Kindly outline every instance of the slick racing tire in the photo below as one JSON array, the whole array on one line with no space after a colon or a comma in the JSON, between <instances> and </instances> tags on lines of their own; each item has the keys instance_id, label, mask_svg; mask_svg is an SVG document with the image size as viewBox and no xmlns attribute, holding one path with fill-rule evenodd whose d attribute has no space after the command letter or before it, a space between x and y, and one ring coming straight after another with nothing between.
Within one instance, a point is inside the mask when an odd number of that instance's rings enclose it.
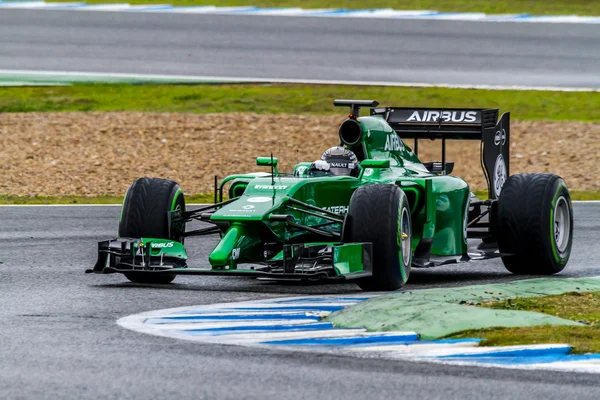
<instances>
[{"instance_id":1,"label":"slick racing tire","mask_svg":"<svg viewBox=\"0 0 600 400\"><path fill-rule=\"evenodd\" d=\"M360 187L353 193L349 207L345 241L354 242L372 242L372 277L357 279L357 284L361 289L369 291L385 291L398 289L407 282L410 272L412 260L412 230L410 208L406 195L398 186L389 184L373 184Z\"/></svg>"},{"instance_id":2,"label":"slick racing tire","mask_svg":"<svg viewBox=\"0 0 600 400\"><path fill-rule=\"evenodd\" d=\"M173 181L155 178L140 178L131 185L126 193L122 208L118 234L122 237L168 239L183 243L183 235L186 226L169 226L167 214L171 211L180 210L185 212L185 201L183 193L179 185ZM174 280L176 275L153 275L133 272L124 274L131 282L138 283L168 284Z\"/></svg>"},{"instance_id":3,"label":"slick racing tire","mask_svg":"<svg viewBox=\"0 0 600 400\"><path fill-rule=\"evenodd\" d=\"M501 258L505 266L513 274L550 275L562 271L569 260L573 238L573 211L569 192L563 179L553 174L519 174L510 176L503 186L498 202L497 223L498 244L500 252L511 254Z\"/></svg>"}]
</instances>

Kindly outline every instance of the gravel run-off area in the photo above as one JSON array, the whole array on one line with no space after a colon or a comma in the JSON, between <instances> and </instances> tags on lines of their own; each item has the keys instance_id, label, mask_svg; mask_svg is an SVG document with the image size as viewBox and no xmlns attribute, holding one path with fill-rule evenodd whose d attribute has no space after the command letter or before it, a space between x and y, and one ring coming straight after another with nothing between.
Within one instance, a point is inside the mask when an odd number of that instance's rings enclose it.
<instances>
[{"instance_id":1,"label":"gravel run-off area","mask_svg":"<svg viewBox=\"0 0 600 400\"><path fill-rule=\"evenodd\" d=\"M338 144L337 128L343 117L331 116L251 114L247 113L189 114L113 112L107 113L0 113L0 195L42 195L46 196L123 194L131 182L138 177L149 176L177 180L188 194L212 192L214 174L223 177L229 174L262 171L255 164L255 157L273 155L279 158L281 171L289 171L297 162L316 160L326 148ZM600 124L575 122L511 121L511 173L532 172L552 172L562 176L572 190L600 190ZM479 160L479 142L452 142L448 144L448 161L456 161L454 174L463 177L474 190L486 188ZM422 161L440 160L441 142L422 142L419 147Z\"/></svg>"}]
</instances>

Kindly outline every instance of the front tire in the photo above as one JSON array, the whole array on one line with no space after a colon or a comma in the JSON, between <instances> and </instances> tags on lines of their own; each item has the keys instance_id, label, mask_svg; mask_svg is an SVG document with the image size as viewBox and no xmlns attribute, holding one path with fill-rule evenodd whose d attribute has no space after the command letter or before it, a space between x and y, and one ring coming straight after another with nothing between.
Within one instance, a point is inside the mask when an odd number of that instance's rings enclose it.
<instances>
[{"instance_id":1,"label":"front tire","mask_svg":"<svg viewBox=\"0 0 600 400\"><path fill-rule=\"evenodd\" d=\"M568 189L563 179L554 174L516 174L508 178L502 189L498 202L497 225L498 245L501 253L511 254L501 258L507 270L515 274L551 275L563 271L570 256L573 238L573 210Z\"/></svg>"},{"instance_id":2,"label":"front tire","mask_svg":"<svg viewBox=\"0 0 600 400\"><path fill-rule=\"evenodd\" d=\"M372 242L373 257L372 262L373 273L371 277L358 280L357 283L361 289L371 291L382 291L397 290L407 282L410 272L412 260L412 229L409 203L403 191L397 185L387 185L373 184L360 187L354 192L350 201L348 214L349 224L346 235L351 242Z\"/></svg>"},{"instance_id":3,"label":"front tire","mask_svg":"<svg viewBox=\"0 0 600 400\"><path fill-rule=\"evenodd\" d=\"M175 226L169 225L168 212L178 210L185 211L185 201L183 193L179 185L174 181L155 178L140 178L133 183L126 193L122 208L119 226L119 237L146 238L168 239L183 243L183 235L186 226ZM157 275L132 272L125 274L126 278L132 282L137 283L166 284L171 283L177 276L173 274L163 275Z\"/></svg>"}]
</instances>

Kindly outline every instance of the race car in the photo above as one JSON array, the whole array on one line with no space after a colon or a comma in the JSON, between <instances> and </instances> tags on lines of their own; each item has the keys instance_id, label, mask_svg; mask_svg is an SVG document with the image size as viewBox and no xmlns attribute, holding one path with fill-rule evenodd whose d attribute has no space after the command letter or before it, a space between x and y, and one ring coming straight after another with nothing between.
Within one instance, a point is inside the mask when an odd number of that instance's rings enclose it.
<instances>
[{"instance_id":1,"label":"race car","mask_svg":"<svg viewBox=\"0 0 600 400\"><path fill-rule=\"evenodd\" d=\"M272 156L258 157L256 163L267 171L228 176L218 184L215 176L215 203L187 210L183 191L175 181L155 178L142 178L135 181L126 192L121 211L117 238L99 242L96 266L86 272L121 273L133 283L168 284L178 275L214 275L303 280L355 281L361 289L372 291L395 290L407 283L412 268L428 268L446 264L500 258L508 270L515 274L551 275L563 270L569 259L573 237L573 214L569 191L563 179L553 174L509 174L510 114L505 112L498 120L499 109L449 109L382 107L374 100L334 100L334 106L350 107L350 115L339 126L339 139L334 139L341 154L353 154L355 162L336 162L329 159L300 163L288 174L277 171L278 160ZM477 140L481 142L479 155L488 186L488 198L481 200L473 195L466 181L451 175L454 164L446 160L446 140ZM220 240L208 257L209 267L189 267L184 241L204 235L220 235ZM442 140L441 161L421 162L418 156L419 140ZM203 221L209 226L192 230L185 229L191 220ZM339 166L349 169L351 174L334 173ZM361 107L370 109L369 116L360 116ZM412 150L405 142L411 139L415 141Z\"/></svg>"}]
</instances>

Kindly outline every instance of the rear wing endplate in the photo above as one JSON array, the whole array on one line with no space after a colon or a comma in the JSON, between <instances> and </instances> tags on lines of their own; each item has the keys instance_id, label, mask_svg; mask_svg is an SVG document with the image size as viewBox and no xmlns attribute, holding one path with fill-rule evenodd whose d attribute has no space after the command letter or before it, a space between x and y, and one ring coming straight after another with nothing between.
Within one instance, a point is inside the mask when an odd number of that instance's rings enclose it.
<instances>
[{"instance_id":1,"label":"rear wing endplate","mask_svg":"<svg viewBox=\"0 0 600 400\"><path fill-rule=\"evenodd\" d=\"M499 109L491 109L407 108L388 107L384 108L371 108L371 115L379 115L385 118L388 123L402 139L414 139L414 152L418 155L418 139L442 140L442 170L446 171L446 140L481 140L480 160L488 186L489 199L494 199L498 198L503 185L510 173L509 165L510 147L510 113L504 113L498 121Z\"/></svg>"}]
</instances>

